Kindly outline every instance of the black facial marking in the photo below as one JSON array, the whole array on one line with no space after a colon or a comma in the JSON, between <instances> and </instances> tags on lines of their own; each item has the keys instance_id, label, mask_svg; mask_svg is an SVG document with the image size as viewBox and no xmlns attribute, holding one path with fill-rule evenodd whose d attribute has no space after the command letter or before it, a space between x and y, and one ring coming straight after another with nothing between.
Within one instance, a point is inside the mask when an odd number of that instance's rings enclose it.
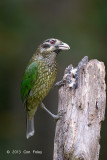
<instances>
[{"instance_id":1,"label":"black facial marking","mask_svg":"<svg viewBox=\"0 0 107 160\"><path fill-rule=\"evenodd\" d=\"M49 48L51 46L48 44L43 44L42 47L45 48Z\"/></svg>"},{"instance_id":2,"label":"black facial marking","mask_svg":"<svg viewBox=\"0 0 107 160\"><path fill-rule=\"evenodd\" d=\"M56 50L53 51L58 54L61 50L60 49L56 49Z\"/></svg>"},{"instance_id":3,"label":"black facial marking","mask_svg":"<svg viewBox=\"0 0 107 160\"><path fill-rule=\"evenodd\" d=\"M57 49L60 47L57 45L54 47Z\"/></svg>"},{"instance_id":4,"label":"black facial marking","mask_svg":"<svg viewBox=\"0 0 107 160\"><path fill-rule=\"evenodd\" d=\"M49 40L44 41L47 42L49 42Z\"/></svg>"}]
</instances>

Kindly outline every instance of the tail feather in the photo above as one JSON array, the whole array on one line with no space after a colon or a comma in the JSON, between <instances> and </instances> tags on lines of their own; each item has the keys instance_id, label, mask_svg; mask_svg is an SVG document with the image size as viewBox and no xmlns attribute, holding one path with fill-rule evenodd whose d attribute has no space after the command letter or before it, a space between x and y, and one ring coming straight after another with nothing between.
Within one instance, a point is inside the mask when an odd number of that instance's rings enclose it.
<instances>
[{"instance_id":1,"label":"tail feather","mask_svg":"<svg viewBox=\"0 0 107 160\"><path fill-rule=\"evenodd\" d=\"M32 136L33 136L35 132L34 129L34 115L32 119L29 119L27 114L27 117L26 124L27 122L26 127L26 138L28 139Z\"/></svg>"}]
</instances>

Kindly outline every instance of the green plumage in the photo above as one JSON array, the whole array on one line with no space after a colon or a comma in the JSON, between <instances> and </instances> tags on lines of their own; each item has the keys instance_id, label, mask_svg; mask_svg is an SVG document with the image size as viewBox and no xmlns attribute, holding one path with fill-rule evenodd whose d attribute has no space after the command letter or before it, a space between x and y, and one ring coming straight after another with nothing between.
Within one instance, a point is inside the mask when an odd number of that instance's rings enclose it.
<instances>
[{"instance_id":1,"label":"green plumage","mask_svg":"<svg viewBox=\"0 0 107 160\"><path fill-rule=\"evenodd\" d=\"M37 79L38 72L38 68L36 62L31 62L33 63L29 64L25 71L22 81L21 88L21 97L23 102L27 97L25 96L27 96L29 92L32 88L36 79Z\"/></svg>"},{"instance_id":2,"label":"green plumage","mask_svg":"<svg viewBox=\"0 0 107 160\"><path fill-rule=\"evenodd\" d=\"M26 69L22 80L21 89L21 96L23 101L26 101L26 108L28 115L29 119L31 119L34 115L37 108L39 104L44 98L47 94L52 86L55 80L56 76L57 67L56 66L56 58L54 54L52 56L51 62L49 58L50 57L44 57L44 58L39 55L34 54L34 55L30 61L27 68Z\"/></svg>"},{"instance_id":3,"label":"green plumage","mask_svg":"<svg viewBox=\"0 0 107 160\"><path fill-rule=\"evenodd\" d=\"M42 101L45 97L51 88L54 82L56 77L57 69L56 57L60 50L64 50L69 49L69 46L61 41L56 39L49 39L45 41L38 47L38 48L36 52L31 59L25 71L24 75L22 79L21 88L21 97L26 107L27 117L27 132L26 134L27 138L28 138L34 134L34 115L36 111L38 106L40 105Z\"/></svg>"}]
</instances>

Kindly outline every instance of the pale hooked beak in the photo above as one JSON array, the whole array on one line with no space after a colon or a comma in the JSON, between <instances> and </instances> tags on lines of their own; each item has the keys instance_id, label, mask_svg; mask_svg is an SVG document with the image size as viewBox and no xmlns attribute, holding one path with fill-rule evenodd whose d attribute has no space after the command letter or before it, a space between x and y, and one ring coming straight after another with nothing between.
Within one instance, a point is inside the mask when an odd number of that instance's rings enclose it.
<instances>
[{"instance_id":1,"label":"pale hooked beak","mask_svg":"<svg viewBox=\"0 0 107 160\"><path fill-rule=\"evenodd\" d=\"M58 49L65 50L69 50L70 48L71 47L67 44L63 42L59 45L58 44Z\"/></svg>"}]
</instances>

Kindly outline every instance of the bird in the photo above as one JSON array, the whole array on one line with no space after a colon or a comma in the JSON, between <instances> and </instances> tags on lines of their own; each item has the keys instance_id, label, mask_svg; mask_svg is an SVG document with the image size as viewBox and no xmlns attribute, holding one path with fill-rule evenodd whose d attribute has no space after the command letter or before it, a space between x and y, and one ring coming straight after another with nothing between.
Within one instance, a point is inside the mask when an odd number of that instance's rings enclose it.
<instances>
[{"instance_id":1,"label":"bird","mask_svg":"<svg viewBox=\"0 0 107 160\"><path fill-rule=\"evenodd\" d=\"M54 83L56 77L57 71L57 56L61 50L69 50L70 48L71 47L67 44L58 39L53 38L49 38L42 42L38 47L36 51L33 55L28 64L24 72L21 83L21 98L26 110L26 137L27 139L34 135L35 132L34 127L34 116L36 111L38 107L39 106L51 115L54 119L58 119L59 118L59 114L55 115L48 110L42 102L45 97L48 93L52 87Z\"/></svg>"}]
</instances>

